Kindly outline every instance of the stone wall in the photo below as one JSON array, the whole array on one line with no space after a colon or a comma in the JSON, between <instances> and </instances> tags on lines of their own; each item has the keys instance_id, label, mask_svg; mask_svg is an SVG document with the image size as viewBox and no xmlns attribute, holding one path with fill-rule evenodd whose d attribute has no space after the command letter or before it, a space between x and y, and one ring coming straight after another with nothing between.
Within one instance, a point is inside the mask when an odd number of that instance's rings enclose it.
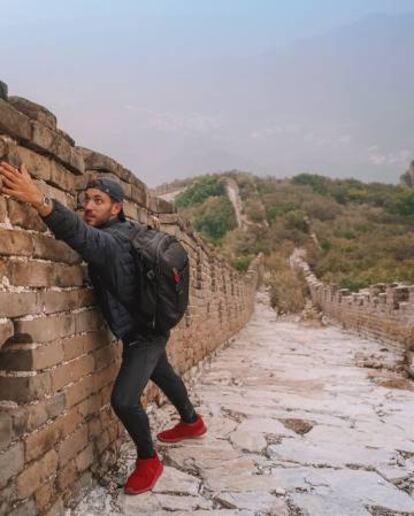
<instances>
[{"instance_id":1,"label":"stone wall","mask_svg":"<svg viewBox=\"0 0 414 516\"><path fill-rule=\"evenodd\" d=\"M101 472L115 460L122 436L122 428L113 415L109 403L111 389L120 361L120 343L115 340L95 306L94 292L86 282L86 267L78 255L63 242L55 240L34 210L0 194L0 515L62 514L65 506L72 502L91 485L94 473ZM232 268L192 231L191 226L173 213L169 204L150 195L149 190L134 174L109 157L75 145L73 139L58 128L56 117L44 108L21 98L7 97L7 89L2 85L0 97L0 158L19 166L23 161L42 190L71 208L80 211L78 196L89 177L101 174L115 176L123 186L126 195L125 212L128 218L155 225L178 237L189 252L191 263L190 305L184 318L174 330L168 348L173 365L182 374L208 355L244 325L252 313L255 291L261 275L261 258L257 257L246 274L241 275ZM155 387L150 385L145 392L145 401L162 399Z\"/></svg>"},{"instance_id":2,"label":"stone wall","mask_svg":"<svg viewBox=\"0 0 414 516\"><path fill-rule=\"evenodd\" d=\"M406 349L407 372L414 377L414 285L406 285L397 283L387 284L376 284L356 292L352 292L347 289L339 289L336 285L323 283L317 279L306 262L304 253L297 249L291 257L291 264L294 268L303 272L310 290L312 301L333 321L341 323L344 328L354 330L363 335L376 338L385 342L397 342L403 344Z\"/></svg>"}]
</instances>

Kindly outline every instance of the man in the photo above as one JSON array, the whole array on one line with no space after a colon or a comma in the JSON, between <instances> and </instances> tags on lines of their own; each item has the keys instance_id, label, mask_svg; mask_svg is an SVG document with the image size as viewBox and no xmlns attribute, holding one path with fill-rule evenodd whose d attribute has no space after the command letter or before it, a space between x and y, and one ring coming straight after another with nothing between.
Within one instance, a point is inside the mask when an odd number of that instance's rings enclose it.
<instances>
[{"instance_id":1,"label":"man","mask_svg":"<svg viewBox=\"0 0 414 516\"><path fill-rule=\"evenodd\" d=\"M135 470L129 477L124 488L127 493L136 494L151 490L162 472L163 467L153 446L147 414L141 405L140 398L145 386L150 379L159 386L176 408L182 420L172 428L157 435L162 442L174 442L203 435L207 430L202 418L195 411L183 382L173 369L168 360L165 349L170 334L160 334L140 326L133 314L137 312L135 297L137 278L131 244L128 237L133 229L133 224L125 219L123 208L123 192L121 186L114 180L104 177L89 182L84 193L84 213L83 218L57 201L44 196L34 182L24 166L19 170L5 162L0 162L0 171L3 193L33 206L56 237L64 241L79 253L88 264L89 275L96 292L97 301L113 334L122 341L123 347L121 367L115 382L111 398L111 405L136 445L138 457Z\"/></svg>"}]
</instances>

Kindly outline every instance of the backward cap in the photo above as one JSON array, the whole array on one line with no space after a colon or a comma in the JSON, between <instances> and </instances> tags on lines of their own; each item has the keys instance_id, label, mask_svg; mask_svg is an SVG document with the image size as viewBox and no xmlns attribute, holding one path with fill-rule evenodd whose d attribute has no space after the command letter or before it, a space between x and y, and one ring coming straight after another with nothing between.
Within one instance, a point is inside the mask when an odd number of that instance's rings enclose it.
<instances>
[{"instance_id":1,"label":"backward cap","mask_svg":"<svg viewBox=\"0 0 414 516\"><path fill-rule=\"evenodd\" d=\"M124 198L124 193L122 188L120 184L111 178L106 177L102 177L89 180L87 184L86 189L91 188L99 189L103 192L108 194L111 198L117 202L123 202ZM122 221L126 221L125 215L123 209L120 210L122 211L118 214L118 218Z\"/></svg>"}]
</instances>

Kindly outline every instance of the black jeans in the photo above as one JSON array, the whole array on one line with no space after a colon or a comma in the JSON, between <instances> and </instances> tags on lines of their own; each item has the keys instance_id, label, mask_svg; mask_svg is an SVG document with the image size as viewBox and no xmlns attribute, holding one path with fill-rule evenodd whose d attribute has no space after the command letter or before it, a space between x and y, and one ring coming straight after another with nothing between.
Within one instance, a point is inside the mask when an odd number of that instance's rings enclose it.
<instances>
[{"instance_id":1,"label":"black jeans","mask_svg":"<svg viewBox=\"0 0 414 516\"><path fill-rule=\"evenodd\" d=\"M193 406L189 399L186 387L180 377L176 374L168 360L165 348L169 337L164 335L139 335L131 341L127 340L123 342L122 363L112 391L111 404L116 414L122 422L137 447L138 456L142 458L153 457L154 451L148 417L141 403L140 398L145 387L150 379L161 389L176 408L184 422L194 422L196 414Z\"/></svg>"}]
</instances>

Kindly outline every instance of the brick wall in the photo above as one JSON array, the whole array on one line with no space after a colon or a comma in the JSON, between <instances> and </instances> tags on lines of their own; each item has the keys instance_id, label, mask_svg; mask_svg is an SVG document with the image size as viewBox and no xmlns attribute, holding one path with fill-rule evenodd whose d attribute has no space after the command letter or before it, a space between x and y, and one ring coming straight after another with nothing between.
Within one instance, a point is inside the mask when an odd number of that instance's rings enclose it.
<instances>
[{"instance_id":1,"label":"brick wall","mask_svg":"<svg viewBox=\"0 0 414 516\"><path fill-rule=\"evenodd\" d=\"M112 383L119 367L120 345L109 331L95 305L94 293L86 284L86 269L79 256L63 242L55 240L32 208L0 195L0 515L62 514L65 507L92 483L93 472L102 471L115 460L121 439L122 429L111 412L109 401ZM192 232L191 226L173 213L169 204L150 195L148 188L131 172L107 156L76 146L72 138L58 128L55 116L44 108L26 100L7 96L5 87L0 90L0 157L18 165L24 162L42 190L71 208L78 209L78 193L82 191L88 177L101 174L115 176L121 183L126 194L125 211L128 218L156 225L178 237L189 252L192 270L190 305L186 315L174 331L168 349L173 364L182 373L187 371L241 328L251 315L256 287L261 275L261 259L257 258L245 275L238 274L208 245ZM145 401L162 399L153 385L145 391Z\"/></svg>"},{"instance_id":2,"label":"brick wall","mask_svg":"<svg viewBox=\"0 0 414 516\"><path fill-rule=\"evenodd\" d=\"M347 289L339 289L336 285L323 283L317 279L306 262L303 251L296 250L291 257L291 265L304 273L313 302L332 320L340 323L345 328L357 331L358 333L384 341L402 343L406 349L406 368L409 374L414 377L414 285L406 285L397 283L389 284L376 284L356 292L352 292Z\"/></svg>"}]
</instances>

